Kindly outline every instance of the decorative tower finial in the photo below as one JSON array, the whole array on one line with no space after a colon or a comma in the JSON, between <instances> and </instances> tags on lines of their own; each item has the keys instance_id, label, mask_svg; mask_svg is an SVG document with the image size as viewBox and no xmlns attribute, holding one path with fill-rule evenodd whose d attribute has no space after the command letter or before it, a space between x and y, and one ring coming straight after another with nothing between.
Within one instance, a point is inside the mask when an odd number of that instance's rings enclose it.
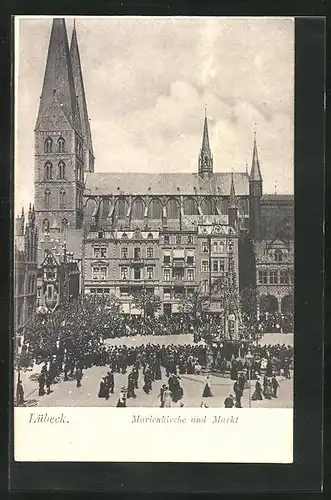
<instances>
[{"instance_id":1,"label":"decorative tower finial","mask_svg":"<svg viewBox=\"0 0 331 500\"><path fill-rule=\"evenodd\" d=\"M228 218L229 224L230 226L235 228L237 224L238 220L238 216L236 204L235 193L234 180L233 171L231 174L231 179L230 192L228 210Z\"/></svg>"},{"instance_id":2,"label":"decorative tower finial","mask_svg":"<svg viewBox=\"0 0 331 500\"><path fill-rule=\"evenodd\" d=\"M202 144L199 157L199 167L198 171L200 176L204 178L204 175L209 175L213 173L213 158L210 147L209 138L208 125L207 114L207 110L205 106L205 113L203 133Z\"/></svg>"},{"instance_id":3,"label":"decorative tower finial","mask_svg":"<svg viewBox=\"0 0 331 500\"><path fill-rule=\"evenodd\" d=\"M257 148L256 134L256 130L254 130L254 140L253 151L252 166L250 176L250 181L258 181L262 182L262 178L260 168L258 155Z\"/></svg>"}]
</instances>

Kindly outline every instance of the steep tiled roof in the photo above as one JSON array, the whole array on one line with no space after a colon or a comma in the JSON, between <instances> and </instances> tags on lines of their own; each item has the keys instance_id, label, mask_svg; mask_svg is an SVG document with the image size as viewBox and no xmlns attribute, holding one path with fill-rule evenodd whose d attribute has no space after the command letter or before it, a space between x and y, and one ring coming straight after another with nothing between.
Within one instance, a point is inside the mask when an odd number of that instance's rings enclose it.
<instances>
[{"instance_id":1,"label":"steep tiled roof","mask_svg":"<svg viewBox=\"0 0 331 500\"><path fill-rule=\"evenodd\" d=\"M85 192L85 196L92 195L166 195L206 195L210 194L229 195L231 184L231 173L215 173L211 175L210 179L203 179L196 173L143 173L122 172L118 173L88 173L86 177ZM235 192L237 196L249 195L249 180L246 173L235 173L233 175Z\"/></svg>"}]
</instances>

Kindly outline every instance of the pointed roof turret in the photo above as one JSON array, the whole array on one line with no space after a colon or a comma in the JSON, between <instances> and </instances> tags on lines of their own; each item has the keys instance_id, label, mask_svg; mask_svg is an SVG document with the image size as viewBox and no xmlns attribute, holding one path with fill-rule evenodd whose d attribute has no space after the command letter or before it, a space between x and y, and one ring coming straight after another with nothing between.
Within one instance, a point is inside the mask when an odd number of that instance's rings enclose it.
<instances>
[{"instance_id":1,"label":"pointed roof turret","mask_svg":"<svg viewBox=\"0 0 331 500\"><path fill-rule=\"evenodd\" d=\"M213 159L210 147L208 127L207 111L205 107L205 113L204 126L203 131L202 144L199 157L199 173L202 177L205 174L209 174L213 173Z\"/></svg>"},{"instance_id":2,"label":"pointed roof turret","mask_svg":"<svg viewBox=\"0 0 331 500\"><path fill-rule=\"evenodd\" d=\"M229 208L236 208L235 199L235 193L234 180L233 173L231 173L231 182L230 191L229 204Z\"/></svg>"},{"instance_id":3,"label":"pointed roof turret","mask_svg":"<svg viewBox=\"0 0 331 500\"><path fill-rule=\"evenodd\" d=\"M75 20L72 35L70 47L70 55L73 72L74 81L75 89L79 104L79 108L80 118L82 130L83 139L87 148L93 156L92 134L91 136L90 122L88 115L83 78L79 51Z\"/></svg>"},{"instance_id":4,"label":"pointed roof turret","mask_svg":"<svg viewBox=\"0 0 331 500\"><path fill-rule=\"evenodd\" d=\"M262 179L259 162L257 149L256 138L256 131L254 131L254 142L253 151L252 166L250 176L250 181L262 181Z\"/></svg>"},{"instance_id":5,"label":"pointed roof turret","mask_svg":"<svg viewBox=\"0 0 331 500\"><path fill-rule=\"evenodd\" d=\"M40 126L50 106L56 105L60 107L66 119L69 123L76 131L80 131L80 118L77 112L77 100L75 90L74 81L70 57L65 20L61 18L54 18L53 21L49 45L41 97L36 125L36 129Z\"/></svg>"}]
</instances>

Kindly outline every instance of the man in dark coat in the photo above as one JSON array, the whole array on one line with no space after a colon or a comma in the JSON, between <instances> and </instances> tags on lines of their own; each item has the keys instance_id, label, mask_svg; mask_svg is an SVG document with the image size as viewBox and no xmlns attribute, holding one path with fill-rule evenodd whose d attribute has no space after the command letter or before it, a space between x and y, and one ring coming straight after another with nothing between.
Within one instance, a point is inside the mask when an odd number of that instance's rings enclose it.
<instances>
[{"instance_id":1,"label":"man in dark coat","mask_svg":"<svg viewBox=\"0 0 331 500\"><path fill-rule=\"evenodd\" d=\"M45 382L47 390L47 394L50 394L51 390L52 376L52 374L49 370L46 374L45 378Z\"/></svg>"},{"instance_id":2,"label":"man in dark coat","mask_svg":"<svg viewBox=\"0 0 331 500\"><path fill-rule=\"evenodd\" d=\"M279 384L274 374L271 380L272 390L272 396L275 398L277 398L277 392L279 385Z\"/></svg>"},{"instance_id":3,"label":"man in dark coat","mask_svg":"<svg viewBox=\"0 0 331 500\"><path fill-rule=\"evenodd\" d=\"M44 390L45 384L45 377L44 373L41 372L38 378L39 390L39 396L43 396L45 393L45 388Z\"/></svg>"},{"instance_id":4,"label":"man in dark coat","mask_svg":"<svg viewBox=\"0 0 331 500\"><path fill-rule=\"evenodd\" d=\"M108 372L106 378L110 393L114 394L114 375L112 370Z\"/></svg>"},{"instance_id":5,"label":"man in dark coat","mask_svg":"<svg viewBox=\"0 0 331 500\"><path fill-rule=\"evenodd\" d=\"M235 394L236 400L236 407L242 408L241 407L241 403L242 391L241 389L238 381L235 381L234 386L233 384L233 389Z\"/></svg>"},{"instance_id":6,"label":"man in dark coat","mask_svg":"<svg viewBox=\"0 0 331 500\"><path fill-rule=\"evenodd\" d=\"M76 369L76 375L77 387L81 387L81 382L83 375L82 369L80 367Z\"/></svg>"},{"instance_id":7,"label":"man in dark coat","mask_svg":"<svg viewBox=\"0 0 331 500\"><path fill-rule=\"evenodd\" d=\"M22 406L24 403L24 391L23 387L22 382L20 379L17 384L16 393L16 403L18 406Z\"/></svg>"},{"instance_id":8,"label":"man in dark coat","mask_svg":"<svg viewBox=\"0 0 331 500\"><path fill-rule=\"evenodd\" d=\"M134 397L132 398L136 398L136 395L134 391L135 387L135 384L134 375L131 371L128 376L128 385L127 394L127 398Z\"/></svg>"}]
</instances>

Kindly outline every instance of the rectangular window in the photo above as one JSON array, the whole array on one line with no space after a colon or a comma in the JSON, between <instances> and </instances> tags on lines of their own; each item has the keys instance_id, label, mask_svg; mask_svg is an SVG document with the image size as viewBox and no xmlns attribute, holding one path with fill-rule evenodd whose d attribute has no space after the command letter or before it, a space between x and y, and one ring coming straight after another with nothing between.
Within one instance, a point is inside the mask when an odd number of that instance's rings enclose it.
<instances>
[{"instance_id":1,"label":"rectangular window","mask_svg":"<svg viewBox=\"0 0 331 500\"><path fill-rule=\"evenodd\" d=\"M122 297L126 297L129 296L129 288L121 287L120 290L120 294Z\"/></svg>"},{"instance_id":2,"label":"rectangular window","mask_svg":"<svg viewBox=\"0 0 331 500\"><path fill-rule=\"evenodd\" d=\"M100 258L100 248L98 247L96 247L92 250L94 250L94 258Z\"/></svg>"},{"instance_id":3,"label":"rectangular window","mask_svg":"<svg viewBox=\"0 0 331 500\"><path fill-rule=\"evenodd\" d=\"M134 271L134 279L136 280L140 280L141 278L141 269L139 268L135 268Z\"/></svg>"},{"instance_id":4,"label":"rectangular window","mask_svg":"<svg viewBox=\"0 0 331 500\"><path fill-rule=\"evenodd\" d=\"M100 270L100 279L102 280L106 280L107 274L107 267L101 267Z\"/></svg>"},{"instance_id":5,"label":"rectangular window","mask_svg":"<svg viewBox=\"0 0 331 500\"><path fill-rule=\"evenodd\" d=\"M179 245L181 244L181 235L177 234L176 237L176 244Z\"/></svg>"},{"instance_id":6,"label":"rectangular window","mask_svg":"<svg viewBox=\"0 0 331 500\"><path fill-rule=\"evenodd\" d=\"M170 255L164 255L164 257L163 262L169 264L170 262Z\"/></svg>"},{"instance_id":7,"label":"rectangular window","mask_svg":"<svg viewBox=\"0 0 331 500\"><path fill-rule=\"evenodd\" d=\"M122 247L121 250L121 257L122 259L126 259L128 256L128 248L126 247Z\"/></svg>"},{"instance_id":8,"label":"rectangular window","mask_svg":"<svg viewBox=\"0 0 331 500\"><path fill-rule=\"evenodd\" d=\"M187 280L190 281L194 281L194 270L192 269L188 269L187 272Z\"/></svg>"},{"instance_id":9,"label":"rectangular window","mask_svg":"<svg viewBox=\"0 0 331 500\"><path fill-rule=\"evenodd\" d=\"M204 241L201 243L202 247L202 252L208 252L208 242L206 241Z\"/></svg>"},{"instance_id":10,"label":"rectangular window","mask_svg":"<svg viewBox=\"0 0 331 500\"><path fill-rule=\"evenodd\" d=\"M270 277L269 275L270 284L277 284L278 282L278 272L274 270L273 270L271 271L270 272Z\"/></svg>"},{"instance_id":11,"label":"rectangular window","mask_svg":"<svg viewBox=\"0 0 331 500\"><path fill-rule=\"evenodd\" d=\"M187 242L189 244L193 244L193 236L192 235L188 235Z\"/></svg>"},{"instance_id":12,"label":"rectangular window","mask_svg":"<svg viewBox=\"0 0 331 500\"><path fill-rule=\"evenodd\" d=\"M47 295L48 299L51 299L53 295L53 287L52 285L48 285L47 288Z\"/></svg>"},{"instance_id":13,"label":"rectangular window","mask_svg":"<svg viewBox=\"0 0 331 500\"><path fill-rule=\"evenodd\" d=\"M170 240L169 237L169 235L165 235L164 238L164 244L167 244L168 245Z\"/></svg>"},{"instance_id":14,"label":"rectangular window","mask_svg":"<svg viewBox=\"0 0 331 500\"><path fill-rule=\"evenodd\" d=\"M258 280L259 284L267 284L267 271L261 270L258 273Z\"/></svg>"},{"instance_id":15,"label":"rectangular window","mask_svg":"<svg viewBox=\"0 0 331 500\"><path fill-rule=\"evenodd\" d=\"M290 283L293 284L294 282L294 271L292 270L289 271Z\"/></svg>"},{"instance_id":16,"label":"rectangular window","mask_svg":"<svg viewBox=\"0 0 331 500\"><path fill-rule=\"evenodd\" d=\"M208 280L203 280L202 283L202 289L203 293L207 293L208 291Z\"/></svg>"},{"instance_id":17,"label":"rectangular window","mask_svg":"<svg viewBox=\"0 0 331 500\"><path fill-rule=\"evenodd\" d=\"M127 280L128 278L128 268L126 267L121 267L121 279L123 280Z\"/></svg>"},{"instance_id":18,"label":"rectangular window","mask_svg":"<svg viewBox=\"0 0 331 500\"><path fill-rule=\"evenodd\" d=\"M147 258L153 258L153 247L147 247Z\"/></svg>"},{"instance_id":19,"label":"rectangular window","mask_svg":"<svg viewBox=\"0 0 331 500\"><path fill-rule=\"evenodd\" d=\"M105 294L109 294L110 293L110 289L108 288L104 288L104 292Z\"/></svg>"},{"instance_id":20,"label":"rectangular window","mask_svg":"<svg viewBox=\"0 0 331 500\"><path fill-rule=\"evenodd\" d=\"M219 270L219 264L218 260L213 260L213 270L214 272L218 272Z\"/></svg>"},{"instance_id":21,"label":"rectangular window","mask_svg":"<svg viewBox=\"0 0 331 500\"><path fill-rule=\"evenodd\" d=\"M187 264L193 265L194 263L194 257L192 256L187 256Z\"/></svg>"},{"instance_id":22,"label":"rectangular window","mask_svg":"<svg viewBox=\"0 0 331 500\"><path fill-rule=\"evenodd\" d=\"M93 267L92 274L93 272L93 280L98 280L100 277L100 268L98 267Z\"/></svg>"},{"instance_id":23,"label":"rectangular window","mask_svg":"<svg viewBox=\"0 0 331 500\"><path fill-rule=\"evenodd\" d=\"M103 289L101 288L97 288L97 290L96 290L98 294L102 294L103 293Z\"/></svg>"},{"instance_id":24,"label":"rectangular window","mask_svg":"<svg viewBox=\"0 0 331 500\"><path fill-rule=\"evenodd\" d=\"M289 284L289 278L288 271L286 270L281 270L280 273L280 284Z\"/></svg>"},{"instance_id":25,"label":"rectangular window","mask_svg":"<svg viewBox=\"0 0 331 500\"><path fill-rule=\"evenodd\" d=\"M164 269L164 281L170 281L170 269Z\"/></svg>"},{"instance_id":26,"label":"rectangular window","mask_svg":"<svg viewBox=\"0 0 331 500\"><path fill-rule=\"evenodd\" d=\"M147 279L153 279L153 267L147 267Z\"/></svg>"},{"instance_id":27,"label":"rectangular window","mask_svg":"<svg viewBox=\"0 0 331 500\"><path fill-rule=\"evenodd\" d=\"M225 270L225 259L223 258L224 259L220 259L219 262L219 270L220 272L224 272Z\"/></svg>"},{"instance_id":28,"label":"rectangular window","mask_svg":"<svg viewBox=\"0 0 331 500\"><path fill-rule=\"evenodd\" d=\"M140 247L135 247L134 250L134 258L136 259L140 259L141 251L140 252Z\"/></svg>"},{"instance_id":29,"label":"rectangular window","mask_svg":"<svg viewBox=\"0 0 331 500\"><path fill-rule=\"evenodd\" d=\"M209 267L208 262L209 261L206 260L202 261L202 268L201 266L202 272L208 272Z\"/></svg>"},{"instance_id":30,"label":"rectangular window","mask_svg":"<svg viewBox=\"0 0 331 500\"><path fill-rule=\"evenodd\" d=\"M91 288L90 291L91 294L95 294L96 293L96 289L95 288Z\"/></svg>"},{"instance_id":31,"label":"rectangular window","mask_svg":"<svg viewBox=\"0 0 331 500\"><path fill-rule=\"evenodd\" d=\"M107 250L105 247L101 247L103 248L100 248L100 257L102 258L106 258L106 254Z\"/></svg>"}]
</instances>

